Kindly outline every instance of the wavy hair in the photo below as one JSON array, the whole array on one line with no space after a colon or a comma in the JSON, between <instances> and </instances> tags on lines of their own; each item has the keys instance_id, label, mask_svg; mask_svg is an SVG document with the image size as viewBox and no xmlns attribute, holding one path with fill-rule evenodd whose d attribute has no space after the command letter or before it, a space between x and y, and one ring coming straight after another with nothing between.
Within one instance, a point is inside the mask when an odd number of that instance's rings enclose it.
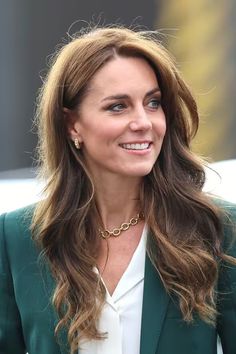
<instances>
[{"instance_id":1,"label":"wavy hair","mask_svg":"<svg viewBox=\"0 0 236 354\"><path fill-rule=\"evenodd\" d=\"M56 281L53 303L59 315L59 321L55 330L56 334L62 327L68 328L68 337L72 354L78 347L81 339L102 339L105 335L97 330L97 324L105 298L105 288L92 268L96 265L97 241L96 231L99 220L95 200L96 193L92 178L83 159L83 151L77 151L68 136L66 118L63 113L63 108L76 109L85 95L91 80L98 69L117 56L145 58L155 71L162 94L162 106L166 117L167 129L160 154L150 174L144 177L140 195L141 204L150 232L147 250L150 258L160 276L167 291L178 300L184 320L190 322L197 313L203 320L213 323L216 315L215 294L214 288L217 280L217 259L228 258L221 250L221 242L222 228L220 220L220 210L202 190L205 180L205 175L202 161L190 151L190 142L197 132L199 120L196 103L189 89L181 77L174 61L153 32L143 32L117 27L95 28L77 34L57 52L51 61L51 67L40 92L36 120L39 132L38 154L39 158L39 175L46 181L45 198L37 204L33 217L32 232L49 264Z\"/></svg>"}]
</instances>

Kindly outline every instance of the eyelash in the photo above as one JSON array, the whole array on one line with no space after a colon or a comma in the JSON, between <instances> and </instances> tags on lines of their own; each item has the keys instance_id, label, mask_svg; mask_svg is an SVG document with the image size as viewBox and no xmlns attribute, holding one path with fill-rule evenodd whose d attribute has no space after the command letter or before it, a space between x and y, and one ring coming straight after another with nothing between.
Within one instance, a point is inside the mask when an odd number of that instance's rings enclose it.
<instances>
[{"instance_id":1,"label":"eyelash","mask_svg":"<svg viewBox=\"0 0 236 354\"><path fill-rule=\"evenodd\" d=\"M158 98L152 98L149 102L149 104L155 102L156 106L157 107L151 107L154 109L158 109L161 104L161 100Z\"/></svg>"},{"instance_id":2,"label":"eyelash","mask_svg":"<svg viewBox=\"0 0 236 354\"><path fill-rule=\"evenodd\" d=\"M123 109L127 108L127 105L123 103L115 103L113 104L108 106L106 109L111 112L121 112ZM155 102L156 103L156 107L151 107L151 109L158 109L161 103L161 100L158 98L151 98L149 102L148 101L148 106L151 103ZM117 110L116 108L120 107L119 106L123 108Z\"/></svg>"},{"instance_id":3,"label":"eyelash","mask_svg":"<svg viewBox=\"0 0 236 354\"><path fill-rule=\"evenodd\" d=\"M107 110L113 112L118 112L122 111L118 109L119 110L114 109L117 108L120 106L122 106L122 110L123 109L127 107L125 104L121 103L116 103L114 104L113 104L109 106L108 106Z\"/></svg>"}]
</instances>

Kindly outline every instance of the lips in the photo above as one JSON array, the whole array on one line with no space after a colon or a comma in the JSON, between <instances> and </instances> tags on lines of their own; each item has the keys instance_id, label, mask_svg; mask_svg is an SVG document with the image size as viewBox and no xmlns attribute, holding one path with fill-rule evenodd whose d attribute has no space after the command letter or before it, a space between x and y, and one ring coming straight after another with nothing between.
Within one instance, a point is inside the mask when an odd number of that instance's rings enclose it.
<instances>
[{"instance_id":1,"label":"lips","mask_svg":"<svg viewBox=\"0 0 236 354\"><path fill-rule=\"evenodd\" d=\"M150 147L150 143L148 142L144 142L146 143L132 143L120 144L121 147L128 150L145 150L149 148Z\"/></svg>"}]
</instances>

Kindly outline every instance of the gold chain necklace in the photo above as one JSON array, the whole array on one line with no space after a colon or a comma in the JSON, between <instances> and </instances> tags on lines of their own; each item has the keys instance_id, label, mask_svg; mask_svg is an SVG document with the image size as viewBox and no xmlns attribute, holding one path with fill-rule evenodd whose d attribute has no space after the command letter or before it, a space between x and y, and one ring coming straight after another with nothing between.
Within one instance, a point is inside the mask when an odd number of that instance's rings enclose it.
<instances>
[{"instance_id":1,"label":"gold chain necklace","mask_svg":"<svg viewBox=\"0 0 236 354\"><path fill-rule=\"evenodd\" d=\"M115 228L112 230L111 231L106 229L103 231L99 229L99 236L103 238L103 239L107 239L112 236L114 237L118 237L121 233L123 231L129 230L130 226L135 226L142 218L143 220L143 215L142 213L138 213L136 217L132 217L129 222L125 223L122 223L119 228Z\"/></svg>"}]
</instances>

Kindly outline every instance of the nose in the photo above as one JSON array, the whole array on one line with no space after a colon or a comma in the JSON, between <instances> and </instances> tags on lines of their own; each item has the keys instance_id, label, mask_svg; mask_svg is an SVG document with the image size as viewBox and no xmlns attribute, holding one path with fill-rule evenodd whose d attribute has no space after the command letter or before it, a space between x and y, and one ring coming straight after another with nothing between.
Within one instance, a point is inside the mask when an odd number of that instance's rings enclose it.
<instances>
[{"instance_id":1,"label":"nose","mask_svg":"<svg viewBox=\"0 0 236 354\"><path fill-rule=\"evenodd\" d=\"M132 131L143 131L148 130L152 128L152 123L149 116L145 110L144 108L140 108L134 112L134 115L130 122L129 126Z\"/></svg>"}]
</instances>

